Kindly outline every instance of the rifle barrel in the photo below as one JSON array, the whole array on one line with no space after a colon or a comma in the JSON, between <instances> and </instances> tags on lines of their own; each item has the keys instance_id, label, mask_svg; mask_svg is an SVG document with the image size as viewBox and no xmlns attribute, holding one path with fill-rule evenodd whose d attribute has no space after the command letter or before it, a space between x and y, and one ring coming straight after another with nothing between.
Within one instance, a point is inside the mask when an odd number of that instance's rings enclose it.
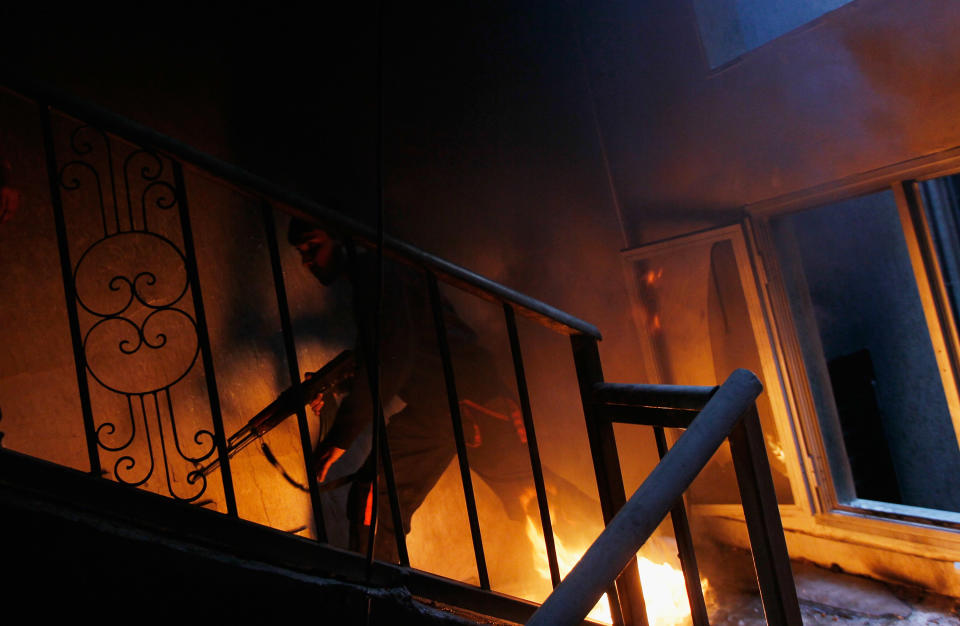
<instances>
[{"instance_id":1,"label":"rifle barrel","mask_svg":"<svg viewBox=\"0 0 960 626\"><path fill-rule=\"evenodd\" d=\"M270 431L295 412L310 399L329 390L353 375L355 367L352 350L344 350L303 382L297 382L280 393L276 398L253 417L240 429L227 439L227 458L231 458L255 439ZM220 466L221 458L218 457L189 474L193 476L207 476Z\"/></svg>"}]
</instances>

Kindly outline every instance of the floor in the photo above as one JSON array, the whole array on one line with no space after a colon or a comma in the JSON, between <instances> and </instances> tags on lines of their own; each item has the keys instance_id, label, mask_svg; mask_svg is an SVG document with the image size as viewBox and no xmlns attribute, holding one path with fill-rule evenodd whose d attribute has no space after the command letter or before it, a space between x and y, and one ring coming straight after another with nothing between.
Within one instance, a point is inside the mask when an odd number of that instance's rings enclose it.
<instances>
[{"instance_id":1,"label":"floor","mask_svg":"<svg viewBox=\"0 0 960 626\"><path fill-rule=\"evenodd\" d=\"M856 576L836 572L805 563L794 562L793 566L804 625L828 624L840 626L878 626L882 625L913 626L932 624L960 626L960 600L931 594L912 588L896 586ZM750 626L766 624L758 594L751 591L727 588L717 591L723 595L722 603L712 602L711 624L717 626Z\"/></svg>"}]
</instances>

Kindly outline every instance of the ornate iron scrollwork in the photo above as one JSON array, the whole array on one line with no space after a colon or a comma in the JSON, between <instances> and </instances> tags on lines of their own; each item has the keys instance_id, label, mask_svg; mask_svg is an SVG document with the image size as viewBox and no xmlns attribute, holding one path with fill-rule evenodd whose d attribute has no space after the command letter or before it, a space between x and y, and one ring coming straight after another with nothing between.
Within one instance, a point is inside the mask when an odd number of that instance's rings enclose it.
<instances>
[{"instance_id":1,"label":"ornate iron scrollwork","mask_svg":"<svg viewBox=\"0 0 960 626\"><path fill-rule=\"evenodd\" d=\"M178 206L177 183L166 180L166 158L148 150L133 148L121 165L122 194L114 170L113 146L108 135L88 125L79 125L70 136L71 159L59 169L59 182L63 191L75 195L81 208L96 215L74 238L84 243L73 269L74 297L87 321L82 340L86 374L104 390L125 399L126 415L103 418L95 430L98 448L117 455L111 474L116 481L133 486L145 485L160 469L171 497L194 502L206 491L206 478L189 470L211 456L216 450L213 431L197 426L191 435L193 453L184 448L172 391L194 371L200 350L197 320L187 295L193 287L187 271L186 253L174 239L183 239L183 223L177 233L169 232L176 221L162 215ZM187 489L180 485L174 474L185 479Z\"/></svg>"}]
</instances>

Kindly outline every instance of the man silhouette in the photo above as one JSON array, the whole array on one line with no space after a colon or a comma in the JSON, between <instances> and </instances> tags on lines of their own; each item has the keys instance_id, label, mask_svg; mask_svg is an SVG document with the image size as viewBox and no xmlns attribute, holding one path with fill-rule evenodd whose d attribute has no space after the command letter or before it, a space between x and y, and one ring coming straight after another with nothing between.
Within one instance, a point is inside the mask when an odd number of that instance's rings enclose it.
<instances>
[{"instance_id":1,"label":"man silhouette","mask_svg":"<svg viewBox=\"0 0 960 626\"><path fill-rule=\"evenodd\" d=\"M402 407L388 421L387 438L393 465L404 533L410 533L410 519L440 478L456 453L432 310L422 275L407 267L388 266L384 271L382 307L377 315L377 271L375 255L361 252L350 265L343 244L329 231L296 218L289 224L288 241L299 250L303 264L324 286L330 286L347 275L354 293L358 338L372 345L375 325L379 323L381 396L385 406ZM450 348L456 367L456 380L471 468L497 493L511 518L521 520L532 493L532 476L520 411L497 375L493 357L479 344L477 334L456 312L450 302L442 298L441 306ZM333 425L316 446L313 465L319 482L325 481L331 467L346 453L364 427L371 422L373 410L362 351L358 349L358 373L337 410ZM351 548L360 549L364 529L370 526L371 483L355 482L350 497L352 514ZM382 560L398 561L386 486L381 483L376 554ZM310 406L318 413L326 398L314 398Z\"/></svg>"}]
</instances>

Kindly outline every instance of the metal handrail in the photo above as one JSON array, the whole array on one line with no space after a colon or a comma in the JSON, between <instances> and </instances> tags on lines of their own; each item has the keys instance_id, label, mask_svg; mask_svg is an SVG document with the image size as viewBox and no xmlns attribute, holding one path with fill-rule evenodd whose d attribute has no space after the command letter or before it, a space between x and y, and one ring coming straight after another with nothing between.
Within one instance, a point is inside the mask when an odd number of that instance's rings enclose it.
<instances>
[{"instance_id":1,"label":"metal handrail","mask_svg":"<svg viewBox=\"0 0 960 626\"><path fill-rule=\"evenodd\" d=\"M63 193L77 190L63 181L63 167L86 161L64 161L59 157L55 121L77 122L74 133L89 128L102 137L106 151L106 185L114 199L115 233L109 233L102 200L103 236L90 246L122 232L135 232L133 211L121 222L116 196L125 189L129 198L130 187L126 168L133 155L148 154L162 167L169 160L172 181L147 178L173 195L167 208L175 207L182 245L173 245L182 258L193 311L188 317L194 322L212 426L212 446L199 461L216 455L228 517L239 518L227 435L222 414L212 344L209 335L192 232L192 222L184 171L189 167L194 173L256 200L260 205L290 380L301 379L276 230L275 209L332 229L342 237L349 257L355 257L356 245L377 246L374 230L327 207L134 122L40 82L0 62L0 91L32 103L38 110L68 318L91 476L109 476L101 468L101 447L117 452L102 443L92 400L91 385L103 385L89 377L80 299L74 278L78 261L71 257L71 235L64 208ZM439 280L501 306L508 331L520 405L552 582L559 583L559 571L546 492L515 317L520 314L555 332L569 335L574 345L583 340L594 346L602 336L595 326L392 237L382 239L384 253L419 270L427 280L456 444L478 569L480 592L490 592L489 578L484 573L484 555L475 495L470 484L469 461L459 422L456 384L442 316L443 301L437 286ZM400 563L408 568L402 523L385 435L380 446ZM307 469L307 480L317 541L327 542L316 476ZM304 463L312 467L312 443L304 409L299 406L296 412ZM115 138L134 147L122 166L123 177L116 177L110 145ZM206 489L206 472L193 472L203 483L189 501L197 501ZM134 392L109 390L127 397L130 414L135 410L129 400ZM114 467L113 478L133 487L144 483L122 480ZM141 404L149 394L159 403L156 392L138 395ZM172 422L174 410L168 394L169 417ZM145 213L138 226L147 232ZM180 499L168 481L170 496ZM86 154L70 144L76 156ZM358 302L354 313L363 320Z\"/></svg>"},{"instance_id":2,"label":"metal handrail","mask_svg":"<svg viewBox=\"0 0 960 626\"><path fill-rule=\"evenodd\" d=\"M100 129L139 144L143 147L161 152L205 173L210 174L240 189L278 201L295 216L331 226L369 244L376 241L376 232L366 225L244 169L228 163L138 123L68 94L52 86L36 80L11 67L0 64L0 84L15 92L94 125ZM426 269L442 280L489 301L512 304L520 314L563 334L584 334L600 340L601 334L597 327L554 307L509 288L393 237L384 237L384 251L391 256Z\"/></svg>"},{"instance_id":3,"label":"metal handrail","mask_svg":"<svg viewBox=\"0 0 960 626\"><path fill-rule=\"evenodd\" d=\"M603 594L607 591L724 441L753 409L755 400L762 390L762 384L752 372L738 368L713 394L685 432L592 544L575 567L527 622L528 626L562 626L580 623ZM701 398L705 389L697 389Z\"/></svg>"},{"instance_id":4,"label":"metal handrail","mask_svg":"<svg viewBox=\"0 0 960 626\"><path fill-rule=\"evenodd\" d=\"M598 478L611 469L600 485L601 502L609 527L529 623L578 624L626 565L726 437L739 427L750 430L756 414L747 415L762 387L754 375L740 369L714 394L714 388L603 384L596 343L602 336L595 326L390 236L383 238L384 251L392 257L425 270L430 281L435 316L440 311L436 279L503 306L510 337L522 413L529 438L531 462L553 583L557 583L559 575L539 457L514 316L514 311L557 332L570 335ZM66 114L171 159L186 248L192 249L182 164L263 201L264 222L271 242L271 257L292 380L300 379L286 306L272 208L336 229L350 241L373 247L377 238L372 228L292 191L97 106L82 101L0 64L0 85L40 104L53 204L60 202L50 111ZM608 451L613 432L607 433L613 414L646 415L645 410L659 411L660 428L668 410L679 427L690 427L617 516L611 515L623 500L622 478ZM220 416L209 341L204 339L203 356L219 458L223 464L224 490L229 516L237 517L223 425ZM77 342L76 311L71 314L75 354L92 474L99 475L98 446L86 384L83 349ZM68 305L75 307L61 206L55 210ZM192 251L187 257L198 321L204 316ZM443 356L452 415L456 426L456 393L449 354ZM623 595L618 615L642 615L643 599ZM490 589L482 570L483 555L478 523L474 523L473 536L482 588ZM325 541L315 482L309 479L319 540ZM305 460L310 458L309 432L302 411L298 411ZM769 588L783 588L782 578L760 583L765 605ZM743 435L743 446L763 447L752 433ZM465 484L470 514L476 516L472 490ZM465 452L460 451L462 470L470 477ZM441 316L438 322L438 343L445 343ZM761 525L768 523L769 511L760 511ZM642 386L646 400L638 402L636 392ZM747 517L753 543L756 525ZM780 565L778 552L772 558L774 568ZM590 398L595 393L605 397L598 401ZM463 434L455 437L462 448ZM635 416L633 423L647 423ZM699 410L699 418L688 420Z\"/></svg>"}]
</instances>

